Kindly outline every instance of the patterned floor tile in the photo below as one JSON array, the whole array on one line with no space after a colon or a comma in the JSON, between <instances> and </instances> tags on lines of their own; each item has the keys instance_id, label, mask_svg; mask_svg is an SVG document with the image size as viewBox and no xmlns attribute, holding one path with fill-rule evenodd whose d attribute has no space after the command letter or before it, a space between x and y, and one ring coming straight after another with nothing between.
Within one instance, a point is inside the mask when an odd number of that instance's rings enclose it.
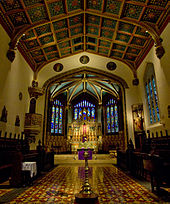
<instances>
[{"instance_id":1,"label":"patterned floor tile","mask_svg":"<svg viewBox=\"0 0 170 204\"><path fill-rule=\"evenodd\" d=\"M79 164L75 165L67 164L69 165L60 165L46 175L41 179L38 180L33 186L29 188L12 201L9 203L70 203L74 203L75 199L74 195L80 191L83 184L84 178L84 166ZM160 201L158 197L149 191L143 186L138 183L112 165L94 165L90 164L89 173L89 182L92 187L93 191L99 195L99 203L156 203Z\"/></svg>"}]
</instances>

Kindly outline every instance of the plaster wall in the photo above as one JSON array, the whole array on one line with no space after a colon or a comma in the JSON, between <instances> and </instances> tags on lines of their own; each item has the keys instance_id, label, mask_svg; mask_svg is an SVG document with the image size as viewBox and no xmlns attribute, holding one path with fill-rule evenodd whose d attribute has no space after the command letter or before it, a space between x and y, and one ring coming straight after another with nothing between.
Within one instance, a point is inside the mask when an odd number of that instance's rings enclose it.
<instances>
[{"instance_id":1,"label":"plaster wall","mask_svg":"<svg viewBox=\"0 0 170 204\"><path fill-rule=\"evenodd\" d=\"M168 118L168 110L167 108L169 104L170 106L170 72L169 68L170 60L170 54L169 56L170 50L170 39L168 38L170 31L170 24L168 24L166 28L162 34L161 35L162 40L163 38L163 42L162 44L165 50L165 52L164 56L160 59L157 58L156 53L155 47L152 48L138 69L138 75L140 83L139 84L139 90L141 94L141 96L142 102L144 106L144 110L145 128L146 130L150 130L151 134L153 133L155 137L156 136L156 132L158 132L158 136L160 136L160 131L163 131L163 135L165 135L165 130L168 130L170 135L170 118ZM149 114L148 110L147 103L144 86L143 78L146 66L148 62L153 63L154 67L156 80L158 95L159 104L160 116L160 122L154 124L150 124L149 118Z\"/></svg>"},{"instance_id":2,"label":"plaster wall","mask_svg":"<svg viewBox=\"0 0 170 204\"><path fill-rule=\"evenodd\" d=\"M25 113L28 112L29 102L28 86L30 86L33 78L33 73L29 66L21 55L19 51L17 49L15 59L12 63L7 59L6 55L8 48L8 44L10 41L10 39L4 30L0 24L0 81L0 115L3 108L5 106L8 112L7 117L7 123L1 122L0 123L0 130L2 131L1 135L3 138L6 131L9 138L9 134L12 133L12 137L14 137L14 134L21 134L24 128L24 123ZM19 115L20 121L20 125L19 127L15 126L16 115ZM19 99L19 95L20 91L22 94L22 100Z\"/></svg>"},{"instance_id":3,"label":"plaster wall","mask_svg":"<svg viewBox=\"0 0 170 204\"><path fill-rule=\"evenodd\" d=\"M85 66L101 70L118 76L127 81L127 83L133 79L133 73L131 69L125 64L117 60L110 59L106 57L102 56L99 56L91 53L85 52L84 52L68 57L63 58L65 59L61 59L54 62L52 62L45 66L44 67L38 74L38 78L39 86L42 87L45 81L59 74L78 68ZM107 63L111 61L114 61L117 65L117 66L116 70L112 71L109 71L106 67ZM82 55L86 55L89 57L90 61L85 65L81 64L79 60ZM55 72L53 69L54 64L57 64L55 63L59 63L63 64L63 70L60 72Z\"/></svg>"}]
</instances>

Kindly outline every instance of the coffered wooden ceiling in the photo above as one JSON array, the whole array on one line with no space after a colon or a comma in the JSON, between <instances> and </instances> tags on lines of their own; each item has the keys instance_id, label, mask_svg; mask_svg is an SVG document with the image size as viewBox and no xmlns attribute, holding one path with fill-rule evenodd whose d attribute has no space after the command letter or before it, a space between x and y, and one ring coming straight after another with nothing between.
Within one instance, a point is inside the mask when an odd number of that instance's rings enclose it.
<instances>
[{"instance_id":1,"label":"coffered wooden ceiling","mask_svg":"<svg viewBox=\"0 0 170 204\"><path fill-rule=\"evenodd\" d=\"M162 46L160 36L168 21L169 4L169 0L83 0L0 0L0 12L1 22L11 39L9 50L19 49L22 54L30 65L34 72L38 72L48 63L61 58L85 51L108 57L112 59L116 59L127 64L135 72L146 54L154 43L158 47Z\"/></svg>"}]
</instances>

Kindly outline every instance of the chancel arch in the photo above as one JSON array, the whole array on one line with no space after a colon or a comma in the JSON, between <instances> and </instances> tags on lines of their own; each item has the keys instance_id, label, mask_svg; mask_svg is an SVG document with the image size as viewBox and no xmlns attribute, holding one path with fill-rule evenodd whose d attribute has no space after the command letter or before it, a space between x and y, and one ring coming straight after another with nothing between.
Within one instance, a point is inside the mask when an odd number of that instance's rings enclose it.
<instances>
[{"instance_id":1,"label":"chancel arch","mask_svg":"<svg viewBox=\"0 0 170 204\"><path fill-rule=\"evenodd\" d=\"M124 96L127 85L123 79L116 78L112 73L110 76L106 73L101 71L101 73L97 72L95 74L95 69L85 67L83 70L75 69L71 74L65 73L65 77L59 75L45 83L44 88L46 85L46 103L44 120L46 124L44 128L44 143L47 149L53 148L56 152L66 152L75 151L83 146L85 141L88 146L95 149L97 151L107 152L111 149L119 147L124 150L127 140L125 114L125 100Z\"/></svg>"}]
</instances>

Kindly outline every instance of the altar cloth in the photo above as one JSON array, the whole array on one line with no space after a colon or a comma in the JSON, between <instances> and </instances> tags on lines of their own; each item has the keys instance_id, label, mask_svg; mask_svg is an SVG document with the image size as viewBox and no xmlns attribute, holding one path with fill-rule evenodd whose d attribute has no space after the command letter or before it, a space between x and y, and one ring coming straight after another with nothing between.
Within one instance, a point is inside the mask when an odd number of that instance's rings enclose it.
<instances>
[{"instance_id":1,"label":"altar cloth","mask_svg":"<svg viewBox=\"0 0 170 204\"><path fill-rule=\"evenodd\" d=\"M80 149L77 149L78 153L78 159L80 160L84 160L84 152L86 152L82 149L84 148ZM94 150L90 149L89 148L88 153L89 155L88 160L92 160L92 151Z\"/></svg>"},{"instance_id":2,"label":"altar cloth","mask_svg":"<svg viewBox=\"0 0 170 204\"><path fill-rule=\"evenodd\" d=\"M31 177L36 176L37 172L36 162L22 162L22 171L26 171L24 170L30 171L30 177L33 178Z\"/></svg>"}]
</instances>

